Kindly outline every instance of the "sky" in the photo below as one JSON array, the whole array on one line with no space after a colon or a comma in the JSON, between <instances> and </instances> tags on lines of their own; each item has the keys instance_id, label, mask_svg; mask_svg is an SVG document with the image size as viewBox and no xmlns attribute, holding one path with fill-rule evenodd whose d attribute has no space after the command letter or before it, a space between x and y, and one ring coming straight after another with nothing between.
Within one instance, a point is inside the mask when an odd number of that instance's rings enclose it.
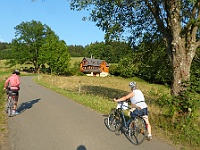
<instances>
[{"instance_id":1,"label":"sky","mask_svg":"<svg viewBox=\"0 0 200 150\"><path fill-rule=\"evenodd\" d=\"M39 21L43 24L45 24L51 28L60 39L65 41L67 45L80 45L85 46L92 43L96 42L100 42L104 41L104 32L97 27L94 22L88 21L83 21L82 18L89 15L89 12L85 11L76 11L70 10L70 3L66 0L38 0L35 2L31 2L31 0L0 0L1 9L0 12L0 42L6 42L10 43L15 37L15 31L14 26L15 27L23 22L31 22L32 20Z\"/></svg>"}]
</instances>

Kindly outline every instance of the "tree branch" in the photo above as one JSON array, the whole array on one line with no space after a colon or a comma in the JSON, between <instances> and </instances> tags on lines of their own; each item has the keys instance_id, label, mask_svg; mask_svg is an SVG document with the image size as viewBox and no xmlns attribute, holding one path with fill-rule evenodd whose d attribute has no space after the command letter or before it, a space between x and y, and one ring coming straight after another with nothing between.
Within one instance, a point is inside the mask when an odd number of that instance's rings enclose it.
<instances>
[{"instance_id":1,"label":"tree branch","mask_svg":"<svg viewBox=\"0 0 200 150\"><path fill-rule=\"evenodd\" d=\"M200 40L198 40L195 44L196 48L200 47Z\"/></svg>"},{"instance_id":2,"label":"tree branch","mask_svg":"<svg viewBox=\"0 0 200 150\"><path fill-rule=\"evenodd\" d=\"M152 4L154 5L150 4L149 0L145 0L145 2L148 8L149 8L153 15L156 21L160 32L166 37L167 33L167 31L162 20L159 16L160 16L160 13L158 12L162 12L161 11L158 4L157 4L155 0L153 0Z\"/></svg>"}]
</instances>

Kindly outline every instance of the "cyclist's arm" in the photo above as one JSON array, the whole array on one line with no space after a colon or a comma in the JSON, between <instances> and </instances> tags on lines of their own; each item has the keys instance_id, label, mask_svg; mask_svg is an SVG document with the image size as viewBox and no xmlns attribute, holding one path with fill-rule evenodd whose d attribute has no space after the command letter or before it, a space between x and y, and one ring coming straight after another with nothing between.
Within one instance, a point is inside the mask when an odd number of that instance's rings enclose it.
<instances>
[{"instance_id":1,"label":"cyclist's arm","mask_svg":"<svg viewBox=\"0 0 200 150\"><path fill-rule=\"evenodd\" d=\"M115 103L116 102L120 102L125 101L128 99L129 99L135 95L133 94L135 93L131 92L129 94L118 99L114 98Z\"/></svg>"},{"instance_id":2,"label":"cyclist's arm","mask_svg":"<svg viewBox=\"0 0 200 150\"><path fill-rule=\"evenodd\" d=\"M19 76L17 76L17 80L16 85L18 88L20 85L20 81Z\"/></svg>"},{"instance_id":3,"label":"cyclist's arm","mask_svg":"<svg viewBox=\"0 0 200 150\"><path fill-rule=\"evenodd\" d=\"M10 78L8 78L5 82L4 87L4 91L6 89L10 80Z\"/></svg>"}]
</instances>

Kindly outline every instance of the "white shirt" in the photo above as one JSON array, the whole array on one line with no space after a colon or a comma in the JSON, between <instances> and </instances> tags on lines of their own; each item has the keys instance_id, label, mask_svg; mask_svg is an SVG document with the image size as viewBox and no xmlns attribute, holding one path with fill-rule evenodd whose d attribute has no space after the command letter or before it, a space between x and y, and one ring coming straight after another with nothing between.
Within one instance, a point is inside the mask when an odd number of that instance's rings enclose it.
<instances>
[{"instance_id":1,"label":"white shirt","mask_svg":"<svg viewBox=\"0 0 200 150\"><path fill-rule=\"evenodd\" d=\"M142 94L141 90L135 89L134 91L133 89L134 96L131 98L130 99L132 104L134 104L142 109L147 108L147 104L145 103L145 99L143 93Z\"/></svg>"}]
</instances>

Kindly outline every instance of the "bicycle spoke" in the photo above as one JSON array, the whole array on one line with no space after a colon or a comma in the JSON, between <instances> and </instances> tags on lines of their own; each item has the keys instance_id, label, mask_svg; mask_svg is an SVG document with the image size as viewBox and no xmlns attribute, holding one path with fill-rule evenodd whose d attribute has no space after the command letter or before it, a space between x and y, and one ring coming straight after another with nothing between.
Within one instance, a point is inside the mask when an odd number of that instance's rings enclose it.
<instances>
[{"instance_id":1,"label":"bicycle spoke","mask_svg":"<svg viewBox=\"0 0 200 150\"><path fill-rule=\"evenodd\" d=\"M144 140L146 132L146 129L145 124L142 118L136 118L130 123L129 128L129 138L132 143L137 145L142 143Z\"/></svg>"},{"instance_id":2,"label":"bicycle spoke","mask_svg":"<svg viewBox=\"0 0 200 150\"><path fill-rule=\"evenodd\" d=\"M109 130L114 132L118 130L119 130L119 129L121 126L121 119L119 115L116 111L111 111L108 116L107 119L106 125Z\"/></svg>"}]
</instances>

